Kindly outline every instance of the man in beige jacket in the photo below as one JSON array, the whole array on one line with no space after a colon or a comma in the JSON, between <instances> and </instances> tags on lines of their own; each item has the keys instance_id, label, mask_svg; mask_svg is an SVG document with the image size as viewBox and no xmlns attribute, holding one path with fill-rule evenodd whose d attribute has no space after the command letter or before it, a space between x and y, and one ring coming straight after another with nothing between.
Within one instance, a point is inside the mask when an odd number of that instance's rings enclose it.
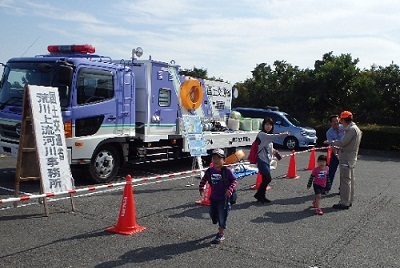
<instances>
[{"instance_id":1,"label":"man in beige jacket","mask_svg":"<svg viewBox=\"0 0 400 268\"><path fill-rule=\"evenodd\" d=\"M353 116L351 112L347 111L343 111L340 115L340 123L344 126L345 130L345 134L340 140L332 141L325 141L326 144L331 144L331 145L339 147L338 154L340 170L340 200L338 204L333 205L333 209L349 209L352 205L353 200L354 196L354 169L356 164L359 147L362 135L362 133L355 123L353 121Z\"/></svg>"}]
</instances>

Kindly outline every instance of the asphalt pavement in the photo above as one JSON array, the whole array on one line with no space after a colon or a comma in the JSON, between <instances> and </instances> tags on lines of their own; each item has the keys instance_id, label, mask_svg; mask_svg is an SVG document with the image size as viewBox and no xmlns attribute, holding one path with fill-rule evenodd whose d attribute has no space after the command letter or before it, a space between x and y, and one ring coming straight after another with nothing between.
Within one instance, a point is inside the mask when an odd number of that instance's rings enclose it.
<instances>
[{"instance_id":1,"label":"asphalt pavement","mask_svg":"<svg viewBox=\"0 0 400 268\"><path fill-rule=\"evenodd\" d=\"M380 156L376 154L360 155L355 172L356 179L355 200L350 210L333 210L331 206L339 201L337 194L339 173L333 185L333 191L322 199L323 216L315 215L311 205L314 191L305 189L311 171L302 170L308 166L310 152L304 152L295 156L298 179L283 178L288 171L289 157L283 158L273 173L272 188L266 195L273 203L262 205L256 203L253 197L255 191L249 188L255 183L256 175L243 178L238 183L238 201L229 215L225 241L219 245L209 244L218 229L208 217L208 207L195 204L200 198L197 188L198 178L174 178L157 182L149 181L134 186L134 206L137 225L146 227L145 231L128 236L106 232L105 229L117 223L124 188L114 188L73 197L77 211L72 212L69 199L55 198L49 200L49 217L44 216L43 205L35 201L22 202L23 207L11 208L9 204L0 205L0 267L278 267L400 267L398 248L400 244L399 218L400 214L400 164L400 158L389 155ZM2 157L0 161L0 195L3 199L8 194L5 189L12 187L15 174L15 159ZM176 161L165 166L182 166L182 170L191 168L190 161ZM25 189L34 189L38 182L28 182L21 186ZM187 187L187 183L192 181L195 185ZM135 173L133 168L127 172Z\"/></svg>"}]
</instances>

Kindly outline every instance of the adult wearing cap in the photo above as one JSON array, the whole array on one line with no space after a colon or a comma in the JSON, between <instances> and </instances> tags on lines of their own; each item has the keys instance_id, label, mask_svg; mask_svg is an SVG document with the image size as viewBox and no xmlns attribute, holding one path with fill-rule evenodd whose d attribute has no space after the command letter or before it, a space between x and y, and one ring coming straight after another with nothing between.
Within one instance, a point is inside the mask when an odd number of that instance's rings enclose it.
<instances>
[{"instance_id":1,"label":"adult wearing cap","mask_svg":"<svg viewBox=\"0 0 400 268\"><path fill-rule=\"evenodd\" d=\"M343 111L340 115L340 123L344 126L345 130L345 134L340 140L332 141L325 141L326 144L328 144L339 147L338 152L339 163L340 169L340 200L338 204L333 205L333 209L347 209L352 206L354 195L354 169L357 161L357 157L361 140L362 133L355 123L353 121L353 114L349 111Z\"/></svg>"}]
</instances>

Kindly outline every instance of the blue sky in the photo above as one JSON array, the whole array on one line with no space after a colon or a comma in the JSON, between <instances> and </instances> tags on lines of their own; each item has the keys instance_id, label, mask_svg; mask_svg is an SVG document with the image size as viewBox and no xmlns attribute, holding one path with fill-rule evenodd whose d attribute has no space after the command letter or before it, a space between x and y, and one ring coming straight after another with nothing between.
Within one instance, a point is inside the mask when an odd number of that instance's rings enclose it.
<instances>
[{"instance_id":1,"label":"blue sky","mask_svg":"<svg viewBox=\"0 0 400 268\"><path fill-rule=\"evenodd\" d=\"M10 57L29 56L47 53L47 46L51 44L93 44L96 48L96 54L109 56L114 59L131 58L131 49L140 46L144 51L143 60L151 56L154 60L167 61L173 60L187 70L194 67L207 69L209 76L220 77L232 83L243 81L250 76L257 64L265 62L271 64L276 60L282 60L301 68L313 68L314 62L322 58L323 54L332 51L334 55L349 53L360 60L359 68L370 68L372 64L387 66L392 62L400 65L400 5L398 0L252 0L245 1L177 0L116 0L112 1L98 0L91 1L77 0L58 1L42 0L0 0L1 43L0 54L0 62L5 63Z\"/></svg>"}]
</instances>

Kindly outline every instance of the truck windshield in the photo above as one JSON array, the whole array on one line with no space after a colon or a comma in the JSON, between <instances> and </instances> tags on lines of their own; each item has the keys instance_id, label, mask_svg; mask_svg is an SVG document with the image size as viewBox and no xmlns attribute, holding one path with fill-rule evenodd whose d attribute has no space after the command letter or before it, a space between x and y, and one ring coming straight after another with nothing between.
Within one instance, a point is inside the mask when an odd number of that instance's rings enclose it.
<instances>
[{"instance_id":1,"label":"truck windshield","mask_svg":"<svg viewBox=\"0 0 400 268\"><path fill-rule=\"evenodd\" d=\"M17 106L21 107L23 102L23 93L25 84L52 87L58 87L59 89L60 101L61 107L67 107L69 103L68 101L69 97L68 87L64 85L59 84L57 80L56 67L56 62L9 62L5 68L1 84L0 93L0 110L4 109L7 106Z\"/></svg>"}]
</instances>

